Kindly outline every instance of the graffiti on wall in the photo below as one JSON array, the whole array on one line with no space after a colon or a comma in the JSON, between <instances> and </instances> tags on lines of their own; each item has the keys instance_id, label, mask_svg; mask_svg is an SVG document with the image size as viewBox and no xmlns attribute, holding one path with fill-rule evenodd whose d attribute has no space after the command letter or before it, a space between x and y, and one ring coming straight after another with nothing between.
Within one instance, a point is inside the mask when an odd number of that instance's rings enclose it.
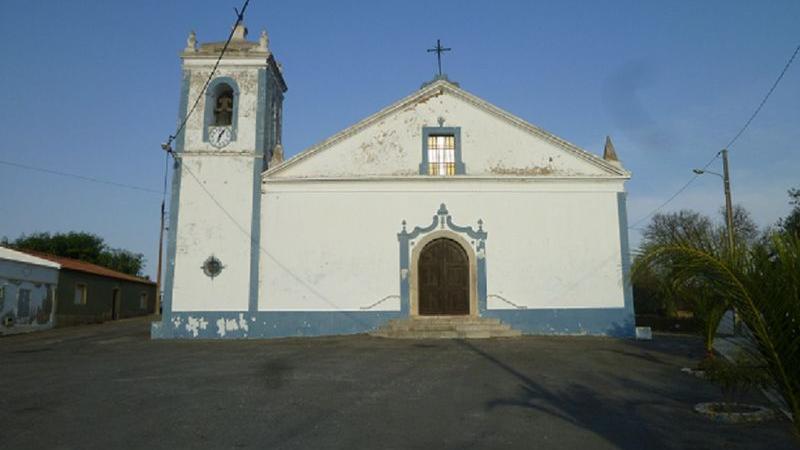
<instances>
[{"instance_id":1,"label":"graffiti on wall","mask_svg":"<svg viewBox=\"0 0 800 450\"><path fill-rule=\"evenodd\" d=\"M54 302L54 285L46 283L36 283L28 281L9 279L0 279L0 332L22 331L32 328L46 328L52 326L53 322Z\"/></svg>"}]
</instances>

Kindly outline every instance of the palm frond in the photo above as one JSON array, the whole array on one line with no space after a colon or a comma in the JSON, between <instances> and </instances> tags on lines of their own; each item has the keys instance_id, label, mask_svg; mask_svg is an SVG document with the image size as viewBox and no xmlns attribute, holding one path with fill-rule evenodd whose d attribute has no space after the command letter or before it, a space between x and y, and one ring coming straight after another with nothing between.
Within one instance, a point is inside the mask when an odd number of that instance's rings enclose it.
<instances>
[{"instance_id":1,"label":"palm frond","mask_svg":"<svg viewBox=\"0 0 800 450\"><path fill-rule=\"evenodd\" d=\"M759 350L768 367L768 371L795 417L800 417L800 239L795 236L775 234L768 242L748 245L743 244L731 249L713 245L712 240L681 241L651 246L638 258L633 268L633 277L646 268L667 268L671 284L678 286L701 286L737 308L743 320L753 333ZM795 421L795 430L800 436L800 421Z\"/></svg>"}]
</instances>

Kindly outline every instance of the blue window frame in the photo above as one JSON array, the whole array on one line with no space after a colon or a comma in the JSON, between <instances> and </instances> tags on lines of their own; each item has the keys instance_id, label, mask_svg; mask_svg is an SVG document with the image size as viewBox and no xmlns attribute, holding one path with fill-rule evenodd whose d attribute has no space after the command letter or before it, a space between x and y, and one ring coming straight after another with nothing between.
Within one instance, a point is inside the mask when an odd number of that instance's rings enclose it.
<instances>
[{"instance_id":1,"label":"blue window frame","mask_svg":"<svg viewBox=\"0 0 800 450\"><path fill-rule=\"evenodd\" d=\"M422 132L422 156L419 171L420 175L442 176L459 175L465 174L465 166L461 158L461 150L460 127L423 127Z\"/></svg>"}]
</instances>

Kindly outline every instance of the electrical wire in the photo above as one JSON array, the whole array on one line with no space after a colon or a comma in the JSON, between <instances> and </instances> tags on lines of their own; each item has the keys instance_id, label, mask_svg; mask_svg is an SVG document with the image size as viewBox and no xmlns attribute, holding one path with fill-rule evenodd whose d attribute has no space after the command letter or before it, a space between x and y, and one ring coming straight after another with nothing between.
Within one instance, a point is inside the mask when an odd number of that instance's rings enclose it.
<instances>
[{"instance_id":1,"label":"electrical wire","mask_svg":"<svg viewBox=\"0 0 800 450\"><path fill-rule=\"evenodd\" d=\"M724 148L729 149L745 131L759 113L778 85L786 73L800 51L800 44L795 49L792 55L775 81L769 90L756 109L744 125L734 137Z\"/></svg>"},{"instance_id":2,"label":"electrical wire","mask_svg":"<svg viewBox=\"0 0 800 450\"><path fill-rule=\"evenodd\" d=\"M160 194L163 192L145 187L121 183L116 182L83 175L42 168L8 161L0 160L0 164L18 168L66 177L78 179L85 181L130 189L151 193Z\"/></svg>"},{"instance_id":3,"label":"electrical wire","mask_svg":"<svg viewBox=\"0 0 800 450\"><path fill-rule=\"evenodd\" d=\"M640 224L662 209L676 198L693 184L696 179L701 175L696 173L670 197L668 199L652 210L647 214L628 226L628 229L636 229L639 224ZM703 168L702 170L706 170L719 156L721 152L718 152Z\"/></svg>"}]
</instances>

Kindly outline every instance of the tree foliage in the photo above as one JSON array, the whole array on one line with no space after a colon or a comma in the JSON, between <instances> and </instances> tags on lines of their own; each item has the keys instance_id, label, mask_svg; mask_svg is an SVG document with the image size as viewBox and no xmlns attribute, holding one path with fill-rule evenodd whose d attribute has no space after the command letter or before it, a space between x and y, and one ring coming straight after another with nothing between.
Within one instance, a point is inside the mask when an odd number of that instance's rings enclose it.
<instances>
[{"instance_id":1,"label":"tree foliage","mask_svg":"<svg viewBox=\"0 0 800 450\"><path fill-rule=\"evenodd\" d=\"M40 232L27 235L23 235L12 241L4 238L2 244L11 248L35 251L84 261L106 267L124 273L137 276L141 276L145 263L143 254L137 253L122 249L112 248L107 245L102 237L86 232L77 232L55 233Z\"/></svg>"},{"instance_id":2,"label":"tree foliage","mask_svg":"<svg viewBox=\"0 0 800 450\"><path fill-rule=\"evenodd\" d=\"M678 287L671 283L672 277L670 265L664 264L646 268L641 268L637 278L633 280L635 307L637 311L655 313L668 317L674 317L679 310L690 310L702 321L721 316L720 307L707 298L700 298L705 294L691 286ZM655 214L644 230L640 251L646 252L651 248L676 242L703 242L708 249L718 255L728 251L729 242L724 207L721 207L717 221L698 212L690 210L681 210L677 212ZM735 242L749 245L757 241L761 237L758 227L747 210L738 204L733 207L734 238ZM705 329L713 325L704 323ZM705 334L713 333L709 328Z\"/></svg>"},{"instance_id":3,"label":"tree foliage","mask_svg":"<svg viewBox=\"0 0 800 450\"><path fill-rule=\"evenodd\" d=\"M734 241L740 243L751 244L760 238L760 232L758 226L753 219L749 211L740 205L733 205ZM719 236L720 240L727 239L727 228L723 225L718 225L715 229ZM726 215L725 206L719 209L719 215L724 222Z\"/></svg>"},{"instance_id":4,"label":"tree foliage","mask_svg":"<svg viewBox=\"0 0 800 450\"><path fill-rule=\"evenodd\" d=\"M796 236L800 236L800 188L793 188L788 191L790 199L789 203L794 207L787 217L781 219L777 225L782 232Z\"/></svg>"}]
</instances>

